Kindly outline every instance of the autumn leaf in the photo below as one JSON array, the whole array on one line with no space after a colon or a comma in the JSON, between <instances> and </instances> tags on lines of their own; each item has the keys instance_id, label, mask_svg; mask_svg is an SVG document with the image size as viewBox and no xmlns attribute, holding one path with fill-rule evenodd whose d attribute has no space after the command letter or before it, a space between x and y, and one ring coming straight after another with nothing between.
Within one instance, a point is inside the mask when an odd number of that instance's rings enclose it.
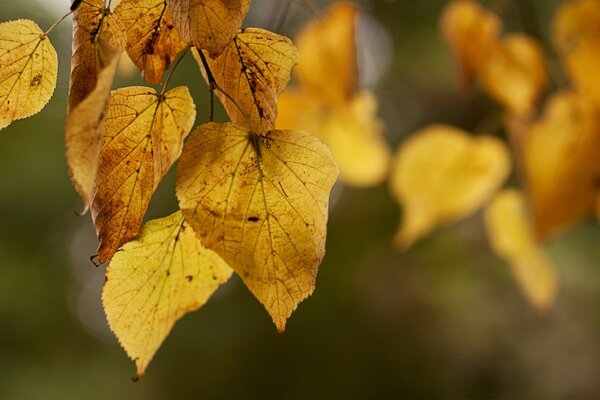
<instances>
[{"instance_id":1,"label":"autumn leaf","mask_svg":"<svg viewBox=\"0 0 600 400\"><path fill-rule=\"evenodd\" d=\"M181 153L184 139L193 127L196 115L194 103L187 87L178 87L162 95L150 88L142 87L130 87L117 90L112 93L105 124L105 135L99 159L91 209L93 218L100 241L99 258L100 263L107 262L121 245L132 239L138 232L153 194L161 180Z\"/></svg>"},{"instance_id":2,"label":"autumn leaf","mask_svg":"<svg viewBox=\"0 0 600 400\"><path fill-rule=\"evenodd\" d=\"M299 64L296 71L305 91L319 97L324 103L333 107L344 105L351 101L358 92L358 68L356 38L356 23L359 12L356 5L346 2L333 4L324 15L307 26L297 35L296 42L303 61Z\"/></svg>"},{"instance_id":3,"label":"autumn leaf","mask_svg":"<svg viewBox=\"0 0 600 400\"><path fill-rule=\"evenodd\" d=\"M97 170L99 156L105 129L104 121L110 97L110 91L117 68L121 50L113 46L109 42L104 40L105 33L100 33L98 42L94 47L97 53L96 58L101 68L92 92L67 115L65 134L67 161L72 182L84 202L84 212L89 208Z\"/></svg>"},{"instance_id":4,"label":"autumn leaf","mask_svg":"<svg viewBox=\"0 0 600 400\"><path fill-rule=\"evenodd\" d=\"M313 133L323 140L330 148L340 169L340 179L350 185L357 187L366 187L376 185L384 180L388 171L391 157L389 147L383 137L385 129L383 122L376 116L378 107L376 96L368 92L360 92L345 106L329 110L325 108L316 100L302 91L296 90L288 90L281 95L279 103L279 113L277 121L277 129L303 130Z\"/></svg>"},{"instance_id":5,"label":"autumn leaf","mask_svg":"<svg viewBox=\"0 0 600 400\"><path fill-rule=\"evenodd\" d=\"M162 80L163 75L181 50L187 46L180 37L178 31L174 28L172 20L166 9L167 5L165 0L122 0L113 12L122 22L127 34L127 52L137 67L141 70L143 78L152 85L158 85Z\"/></svg>"},{"instance_id":6,"label":"autumn leaf","mask_svg":"<svg viewBox=\"0 0 600 400\"><path fill-rule=\"evenodd\" d=\"M540 311L546 311L552 304L555 298L557 290L557 278L554 270L537 244L527 211L526 203L523 194L511 188L498 194L486 209L485 214L486 229L492 248L496 254L510 265L514 277L527 299Z\"/></svg>"},{"instance_id":7,"label":"autumn leaf","mask_svg":"<svg viewBox=\"0 0 600 400\"><path fill-rule=\"evenodd\" d=\"M8 22L0 23L0 129L5 128L16 120L26 118L39 112L48 103L54 92L56 85L58 69L58 63L56 51L48 38L35 22L28 20L19 20Z\"/></svg>"},{"instance_id":8,"label":"autumn leaf","mask_svg":"<svg viewBox=\"0 0 600 400\"><path fill-rule=\"evenodd\" d=\"M591 98L596 104L600 104L600 84L597 79L597 74L600 69L600 3L596 0L574 0L563 3L556 15L553 25L553 34L555 45L565 64L568 73L574 85L578 91Z\"/></svg>"},{"instance_id":9,"label":"autumn leaf","mask_svg":"<svg viewBox=\"0 0 600 400\"><path fill-rule=\"evenodd\" d=\"M600 162L598 158L598 148L600 148L600 110L575 93L567 91L555 94L549 101L542 117L524 129L523 156L524 168L533 208L533 218L537 235L542 239L569 227L594 212L599 191L598 184L600 177Z\"/></svg>"},{"instance_id":10,"label":"autumn leaf","mask_svg":"<svg viewBox=\"0 0 600 400\"><path fill-rule=\"evenodd\" d=\"M313 292L318 267L324 255L329 195L337 176L337 169L329 151L318 139L306 133L297 131L273 131L258 135L235 125L210 123L200 126L191 136L185 146L177 172L177 196L185 218L200 236L204 245L218 253L241 277L251 291L267 309L279 331L284 331L286 321L299 303Z\"/></svg>"},{"instance_id":11,"label":"autumn leaf","mask_svg":"<svg viewBox=\"0 0 600 400\"><path fill-rule=\"evenodd\" d=\"M504 143L493 137L483 135L474 137L459 129L442 125L432 125L414 134L401 146L393 167L391 181L391 191L404 208L401 226L395 237L396 244L401 248L407 248L438 225L453 222L471 214L481 207L499 188L506 179L510 169L510 159L508 151Z\"/></svg>"},{"instance_id":12,"label":"autumn leaf","mask_svg":"<svg viewBox=\"0 0 600 400\"><path fill-rule=\"evenodd\" d=\"M182 213L178 211L168 217L151 221L144 226L139 237L123 246L115 255L108 267L102 296L104 308L110 327L129 356L137 365L137 380L142 376L155 353L174 325L182 316L201 307L219 287L229 279L232 271L217 254L203 247L195 233L183 220Z\"/></svg>"},{"instance_id":13,"label":"autumn leaf","mask_svg":"<svg viewBox=\"0 0 600 400\"><path fill-rule=\"evenodd\" d=\"M535 111L537 101L548 83L548 75L543 52L540 44L534 39L522 34L513 34L502 39L492 46L481 68L481 79L484 90L512 114L520 116L527 116Z\"/></svg>"},{"instance_id":14,"label":"autumn leaf","mask_svg":"<svg viewBox=\"0 0 600 400\"><path fill-rule=\"evenodd\" d=\"M223 104L233 123L247 127L255 132L265 132L274 128L277 114L277 107L278 97L285 89L290 79L292 67L297 63L298 55L295 47L289 39L266 30L254 28L248 28L237 34L220 56L214 59L207 59L208 65L217 83L224 92L216 91L217 95ZM199 65L206 77L206 72L197 52L194 52Z\"/></svg>"},{"instance_id":15,"label":"autumn leaf","mask_svg":"<svg viewBox=\"0 0 600 400\"><path fill-rule=\"evenodd\" d=\"M70 111L88 96L94 89L98 81L101 72L109 62L98 57L98 53L103 50L98 48L99 40L101 34L104 49L108 46L124 50L127 42L123 25L117 17L109 10L105 9L103 0L87 0L82 2L73 13L73 35L70 84L68 105Z\"/></svg>"},{"instance_id":16,"label":"autumn leaf","mask_svg":"<svg viewBox=\"0 0 600 400\"><path fill-rule=\"evenodd\" d=\"M168 10L172 17L175 26L185 41L200 49L206 50L213 59L223 52L237 33L250 6L250 0L168 0Z\"/></svg>"},{"instance_id":17,"label":"autumn leaf","mask_svg":"<svg viewBox=\"0 0 600 400\"><path fill-rule=\"evenodd\" d=\"M457 0L449 3L443 11L440 23L442 33L452 52L458 66L461 86L465 90L470 89L490 51L497 40L502 27L500 19L494 14L482 8L477 2L469 0Z\"/></svg>"}]
</instances>

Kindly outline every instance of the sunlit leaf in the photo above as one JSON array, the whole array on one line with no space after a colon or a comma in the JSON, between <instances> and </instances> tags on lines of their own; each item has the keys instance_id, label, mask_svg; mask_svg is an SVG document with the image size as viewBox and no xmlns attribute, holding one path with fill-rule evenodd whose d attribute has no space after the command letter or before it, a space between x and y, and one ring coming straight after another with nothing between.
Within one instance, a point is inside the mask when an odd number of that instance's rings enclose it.
<instances>
[{"instance_id":1,"label":"sunlit leaf","mask_svg":"<svg viewBox=\"0 0 600 400\"><path fill-rule=\"evenodd\" d=\"M315 20L303 29L296 38L296 43L302 59L297 68L298 76L305 90L320 97L323 102L335 107L349 102L356 94L358 90L358 74L356 36L356 22L358 18L358 10L356 4L341 2L333 5L321 18Z\"/></svg>"},{"instance_id":2,"label":"sunlit leaf","mask_svg":"<svg viewBox=\"0 0 600 400\"><path fill-rule=\"evenodd\" d=\"M286 321L299 303L313 292L318 268L324 255L330 191L337 177L337 169L329 151L318 139L304 132L288 131L271 131L259 136L235 125L210 123L199 127L187 141L177 172L177 196L186 219L202 239L204 245L218 253L241 277L248 287L267 309L279 331L284 331Z\"/></svg>"},{"instance_id":3,"label":"sunlit leaf","mask_svg":"<svg viewBox=\"0 0 600 400\"><path fill-rule=\"evenodd\" d=\"M226 95L218 91L216 93L223 104L233 123L247 127L256 132L264 132L274 128L277 114L277 105L278 97L285 89L290 79L292 67L297 63L297 51L291 41L287 38L262 29L248 28L239 33L230 43L220 56L213 60L207 59L209 67L215 79ZM195 56L202 70L204 65L199 59L199 55L195 51Z\"/></svg>"},{"instance_id":4,"label":"sunlit leaf","mask_svg":"<svg viewBox=\"0 0 600 400\"><path fill-rule=\"evenodd\" d=\"M508 150L502 141L490 136L482 136L474 137L463 131L449 126L432 125L414 134L401 146L393 167L391 182L392 192L403 207L403 213L401 226L395 238L396 244L402 248L407 248L439 224L452 222L471 214L481 207L498 189L507 178L510 168L510 160Z\"/></svg>"},{"instance_id":5,"label":"sunlit leaf","mask_svg":"<svg viewBox=\"0 0 600 400\"><path fill-rule=\"evenodd\" d=\"M542 117L530 125L524 132L523 158L529 191L532 201L534 221L537 234L543 239L559 231L568 227L594 212L599 191L598 183L600 179L600 160L597 155L600 144L600 111L573 92L559 92L550 99Z\"/></svg>"},{"instance_id":6,"label":"sunlit leaf","mask_svg":"<svg viewBox=\"0 0 600 400\"><path fill-rule=\"evenodd\" d=\"M577 90L593 99L596 103L600 105L600 83L596 77L600 68L600 2L596 0L573 0L564 3L557 13L553 25L554 42L565 63L567 71Z\"/></svg>"},{"instance_id":7,"label":"sunlit leaf","mask_svg":"<svg viewBox=\"0 0 600 400\"><path fill-rule=\"evenodd\" d=\"M514 277L527 299L540 311L546 311L553 303L557 290L557 278L555 272L536 242L528 214L525 199L519 191L512 189L508 189L497 195L485 211L486 227L491 246L495 253L510 265Z\"/></svg>"},{"instance_id":8,"label":"sunlit leaf","mask_svg":"<svg viewBox=\"0 0 600 400\"><path fill-rule=\"evenodd\" d=\"M114 76L116 72L121 51L103 39L105 33L101 33L94 47L100 70L91 93L68 114L67 118L65 135L67 160L72 182L84 202L84 211L88 210L92 197L92 192L96 175L98 160L104 134L104 121L110 98L110 92Z\"/></svg>"},{"instance_id":9,"label":"sunlit leaf","mask_svg":"<svg viewBox=\"0 0 600 400\"><path fill-rule=\"evenodd\" d=\"M217 288L229 279L232 271L218 255L204 247L192 229L184 222L181 212L177 212L168 217L148 222L143 228L137 239L124 245L112 260L107 270L102 299L109 325L130 357L137 365L137 379L141 377L155 353L172 328L176 321L186 314L199 308L207 301Z\"/></svg>"},{"instance_id":10,"label":"sunlit leaf","mask_svg":"<svg viewBox=\"0 0 600 400\"><path fill-rule=\"evenodd\" d=\"M104 51L98 48L100 34L102 34L103 48L112 47L122 50L126 48L126 37L124 29L119 19L109 10L104 9L104 0L87 0L82 2L73 14L73 34L71 68L68 106L71 111L93 91L99 78L100 72L110 63L105 61L111 57L99 57L99 52Z\"/></svg>"},{"instance_id":11,"label":"sunlit leaf","mask_svg":"<svg viewBox=\"0 0 600 400\"><path fill-rule=\"evenodd\" d=\"M504 38L493 46L482 66L481 74L482 86L491 96L513 114L522 116L530 114L534 111L537 101L548 83L548 75L543 52L540 44L532 38L519 34L514 34Z\"/></svg>"},{"instance_id":12,"label":"sunlit leaf","mask_svg":"<svg viewBox=\"0 0 600 400\"><path fill-rule=\"evenodd\" d=\"M469 0L458 0L450 3L444 10L440 22L442 33L451 50L458 65L462 89L469 89L477 76L482 64L486 61L489 52L498 38L502 25L500 19L494 14L482 8L477 2Z\"/></svg>"},{"instance_id":13,"label":"sunlit leaf","mask_svg":"<svg viewBox=\"0 0 600 400\"><path fill-rule=\"evenodd\" d=\"M0 129L4 128L16 120L28 117L39 112L48 102L52 96L56 86L58 67L57 54L49 39L34 21L26 20L18 20L9 22L0 23Z\"/></svg>"},{"instance_id":14,"label":"sunlit leaf","mask_svg":"<svg viewBox=\"0 0 600 400\"><path fill-rule=\"evenodd\" d=\"M136 65L142 72L143 78L149 83L155 85L161 82L165 70L169 68L176 56L186 45L180 37L178 32L174 27L170 15L166 9L167 5L164 0L122 0L113 13L122 21L127 33L127 52Z\"/></svg>"},{"instance_id":15,"label":"sunlit leaf","mask_svg":"<svg viewBox=\"0 0 600 400\"><path fill-rule=\"evenodd\" d=\"M160 95L150 88L142 87L131 87L117 90L112 93L110 105L106 118L106 129L102 149L100 154L91 210L100 242L99 253L99 261L103 263L108 261L118 248L137 234L153 194L161 180L181 153L184 139L193 127L196 115L195 106L187 87L179 87Z\"/></svg>"},{"instance_id":16,"label":"sunlit leaf","mask_svg":"<svg viewBox=\"0 0 600 400\"><path fill-rule=\"evenodd\" d=\"M168 0L168 9L173 19L174 24L184 40L196 47L208 51L213 58L219 55L229 44L240 28L243 20L250 6L250 0Z\"/></svg>"},{"instance_id":17,"label":"sunlit leaf","mask_svg":"<svg viewBox=\"0 0 600 400\"><path fill-rule=\"evenodd\" d=\"M305 130L318 136L329 146L340 169L340 179L350 185L357 187L367 187L381 183L386 176L390 163L390 150L383 137L384 127L383 122L377 118L377 100L374 95L369 92L360 92L347 105L330 110L322 106L318 99L303 91L295 90L288 90L281 95L278 107L279 111L277 122L277 129Z\"/></svg>"}]
</instances>

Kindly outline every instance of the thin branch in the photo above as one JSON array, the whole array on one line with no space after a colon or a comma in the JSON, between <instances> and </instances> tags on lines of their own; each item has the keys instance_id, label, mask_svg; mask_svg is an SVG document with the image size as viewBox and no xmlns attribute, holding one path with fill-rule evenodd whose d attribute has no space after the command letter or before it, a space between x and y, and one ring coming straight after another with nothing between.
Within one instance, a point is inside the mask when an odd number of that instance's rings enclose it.
<instances>
[{"instance_id":1,"label":"thin branch","mask_svg":"<svg viewBox=\"0 0 600 400\"><path fill-rule=\"evenodd\" d=\"M73 13L74 10L71 10L52 25L44 34L44 36L48 36L57 26Z\"/></svg>"}]
</instances>

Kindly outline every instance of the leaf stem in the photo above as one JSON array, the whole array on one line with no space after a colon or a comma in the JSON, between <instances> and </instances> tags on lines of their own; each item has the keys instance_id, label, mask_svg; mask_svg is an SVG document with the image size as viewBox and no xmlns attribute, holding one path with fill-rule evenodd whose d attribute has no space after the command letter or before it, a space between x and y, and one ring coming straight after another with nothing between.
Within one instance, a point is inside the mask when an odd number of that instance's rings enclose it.
<instances>
[{"instance_id":1,"label":"leaf stem","mask_svg":"<svg viewBox=\"0 0 600 400\"><path fill-rule=\"evenodd\" d=\"M173 76L175 71L179 65L180 63L185 57L188 53L191 47L187 45L187 47L183 49L178 58L175 62L171 68L166 80L164 84L161 93L161 97L165 93L168 86Z\"/></svg>"},{"instance_id":2,"label":"leaf stem","mask_svg":"<svg viewBox=\"0 0 600 400\"><path fill-rule=\"evenodd\" d=\"M56 27L74 12L74 9L73 9L63 16L52 25L44 34L44 36L48 36ZM75 4L75 3L76 2L72 3Z\"/></svg>"}]
</instances>

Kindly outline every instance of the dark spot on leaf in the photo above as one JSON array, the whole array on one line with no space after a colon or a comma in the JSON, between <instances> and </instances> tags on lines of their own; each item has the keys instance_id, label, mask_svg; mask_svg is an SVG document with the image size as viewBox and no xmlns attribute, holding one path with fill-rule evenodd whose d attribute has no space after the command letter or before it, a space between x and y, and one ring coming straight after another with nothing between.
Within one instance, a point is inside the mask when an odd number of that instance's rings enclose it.
<instances>
[{"instance_id":1,"label":"dark spot on leaf","mask_svg":"<svg viewBox=\"0 0 600 400\"><path fill-rule=\"evenodd\" d=\"M260 220L260 218L255 216L251 216L253 217L248 217L247 220L251 222L256 222Z\"/></svg>"},{"instance_id":2,"label":"dark spot on leaf","mask_svg":"<svg viewBox=\"0 0 600 400\"><path fill-rule=\"evenodd\" d=\"M41 74L37 74L32 80L30 84L31 87L35 87L40 85L42 80L42 76Z\"/></svg>"},{"instance_id":3,"label":"dark spot on leaf","mask_svg":"<svg viewBox=\"0 0 600 400\"><path fill-rule=\"evenodd\" d=\"M192 275L188 275L185 277L188 282L192 282L193 278L193 277Z\"/></svg>"}]
</instances>

